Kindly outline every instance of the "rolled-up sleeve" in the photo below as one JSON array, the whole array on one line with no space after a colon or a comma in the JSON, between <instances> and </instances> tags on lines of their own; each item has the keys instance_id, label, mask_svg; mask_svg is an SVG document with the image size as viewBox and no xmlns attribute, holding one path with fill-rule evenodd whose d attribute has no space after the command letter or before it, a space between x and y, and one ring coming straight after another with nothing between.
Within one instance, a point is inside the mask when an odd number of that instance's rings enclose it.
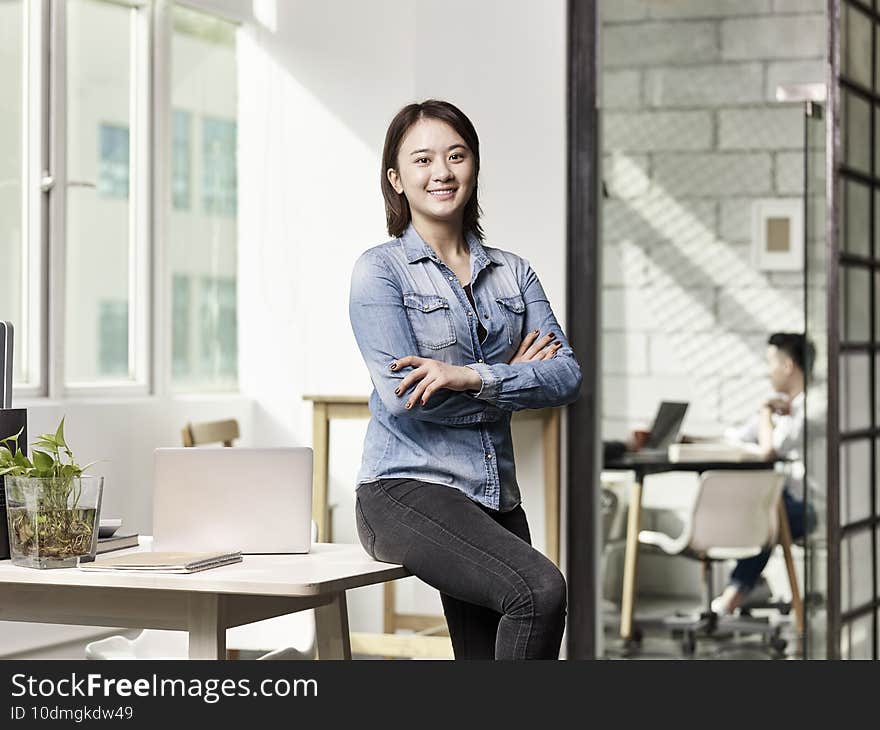
<instances>
[{"instance_id":1,"label":"rolled-up sleeve","mask_svg":"<svg viewBox=\"0 0 880 730\"><path fill-rule=\"evenodd\" d=\"M356 341L370 373L373 384L381 400L391 415L453 426L464 426L479 423L496 421L503 417L502 410L489 403L452 391L440 391L425 408L417 405L411 409L405 409L405 399L396 395L394 391L410 369L394 372L390 370L391 363L402 357L419 353L412 329L404 308L401 288L389 268L375 252L366 252L357 260L352 274L349 307L350 320Z\"/></svg>"},{"instance_id":2,"label":"rolled-up sleeve","mask_svg":"<svg viewBox=\"0 0 880 730\"><path fill-rule=\"evenodd\" d=\"M582 381L581 369L564 333L558 323L540 281L531 267L526 262L521 284L525 308L524 333L538 329L542 336L552 332L562 345L552 359L511 364L503 363L471 363L467 365L481 376L482 388L473 397L509 411L567 405L578 398Z\"/></svg>"}]
</instances>

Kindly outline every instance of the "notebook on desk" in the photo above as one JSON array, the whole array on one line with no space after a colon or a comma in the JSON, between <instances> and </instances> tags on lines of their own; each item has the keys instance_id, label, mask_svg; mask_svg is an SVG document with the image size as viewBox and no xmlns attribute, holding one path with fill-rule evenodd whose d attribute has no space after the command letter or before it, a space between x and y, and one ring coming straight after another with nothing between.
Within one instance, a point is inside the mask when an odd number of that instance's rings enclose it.
<instances>
[{"instance_id":1,"label":"notebook on desk","mask_svg":"<svg viewBox=\"0 0 880 730\"><path fill-rule=\"evenodd\" d=\"M156 573L168 573L183 574L197 572L235 563L242 562L242 556L239 551L225 553L221 552L198 553L180 552L139 552L117 557L99 558L94 561L79 566L81 570L94 571L132 571Z\"/></svg>"}]
</instances>

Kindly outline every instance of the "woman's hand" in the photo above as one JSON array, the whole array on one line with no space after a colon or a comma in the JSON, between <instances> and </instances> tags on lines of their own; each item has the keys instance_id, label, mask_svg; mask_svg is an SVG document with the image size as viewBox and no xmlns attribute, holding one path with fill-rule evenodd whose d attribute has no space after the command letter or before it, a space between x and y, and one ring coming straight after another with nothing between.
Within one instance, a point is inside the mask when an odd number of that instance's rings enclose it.
<instances>
[{"instance_id":1,"label":"woman's hand","mask_svg":"<svg viewBox=\"0 0 880 730\"><path fill-rule=\"evenodd\" d=\"M453 365L433 359L414 356L406 356L393 362L390 367L393 372L405 367L413 367L412 371L405 376L395 391L398 397L403 397L410 388L415 387L405 406L408 410L418 403L424 407L432 394L442 388L456 391L479 390L482 386L482 381L478 373L471 368Z\"/></svg>"},{"instance_id":2,"label":"woman's hand","mask_svg":"<svg viewBox=\"0 0 880 730\"><path fill-rule=\"evenodd\" d=\"M478 391L482 386L482 381L476 370L463 366L457 366L433 359L414 356L406 356L393 362L390 367L393 372L405 367L414 368L400 383L394 393L399 397L403 397L411 387L416 386L404 406L409 409L418 403L423 407L437 390L444 388L455 391ZM551 359L561 347L561 342L554 342L555 334L551 332L538 340L539 330L534 330L526 335L517 352L507 364Z\"/></svg>"},{"instance_id":3,"label":"woman's hand","mask_svg":"<svg viewBox=\"0 0 880 730\"><path fill-rule=\"evenodd\" d=\"M511 359L508 364L512 364L520 362L526 362L550 359L554 357L562 345L559 341L554 342L555 334L551 332L538 340L539 330L532 330L523 339L517 352Z\"/></svg>"}]
</instances>

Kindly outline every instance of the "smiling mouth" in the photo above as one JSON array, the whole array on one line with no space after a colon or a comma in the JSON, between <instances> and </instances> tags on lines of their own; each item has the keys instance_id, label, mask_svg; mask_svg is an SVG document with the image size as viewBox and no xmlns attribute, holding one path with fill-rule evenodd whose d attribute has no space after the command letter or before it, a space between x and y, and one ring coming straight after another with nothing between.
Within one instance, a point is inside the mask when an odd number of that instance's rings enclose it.
<instances>
[{"instance_id":1,"label":"smiling mouth","mask_svg":"<svg viewBox=\"0 0 880 730\"><path fill-rule=\"evenodd\" d=\"M435 197L448 197L453 196L457 189L439 189L437 190L429 190L428 193Z\"/></svg>"}]
</instances>

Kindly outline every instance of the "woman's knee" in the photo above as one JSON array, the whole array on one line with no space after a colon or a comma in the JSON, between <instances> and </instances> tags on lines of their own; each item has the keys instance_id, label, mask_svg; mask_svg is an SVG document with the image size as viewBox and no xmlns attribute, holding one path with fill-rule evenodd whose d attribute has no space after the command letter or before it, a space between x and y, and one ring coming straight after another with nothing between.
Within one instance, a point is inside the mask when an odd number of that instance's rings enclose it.
<instances>
[{"instance_id":1,"label":"woman's knee","mask_svg":"<svg viewBox=\"0 0 880 730\"><path fill-rule=\"evenodd\" d=\"M518 586L513 598L506 612L510 614L520 614L525 613L535 616L559 616L565 614L567 605L567 588L565 580L558 568L547 560L547 565L524 581L524 585Z\"/></svg>"}]
</instances>

